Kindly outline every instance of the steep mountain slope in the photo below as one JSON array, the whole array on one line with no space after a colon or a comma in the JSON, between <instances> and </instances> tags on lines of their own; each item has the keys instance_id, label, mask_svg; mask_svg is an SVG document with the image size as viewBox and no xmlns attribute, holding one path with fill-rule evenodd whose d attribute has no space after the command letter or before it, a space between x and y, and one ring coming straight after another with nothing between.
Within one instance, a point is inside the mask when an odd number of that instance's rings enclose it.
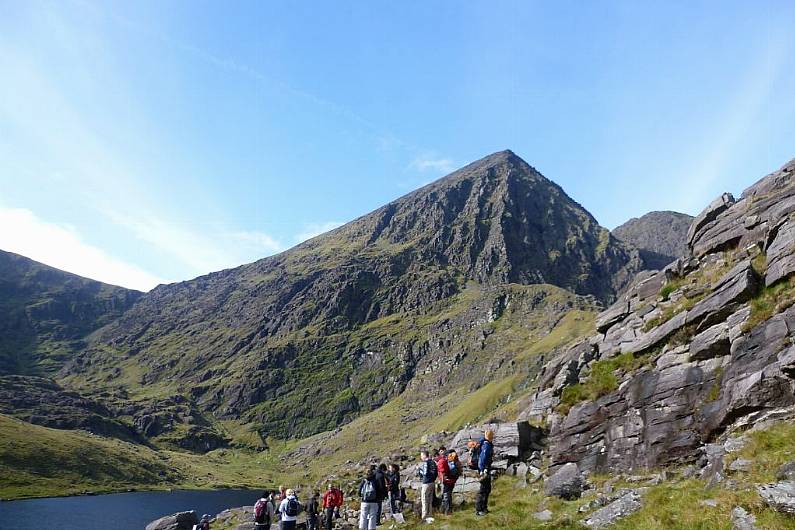
<instances>
[{"instance_id":1,"label":"steep mountain slope","mask_svg":"<svg viewBox=\"0 0 795 530\"><path fill-rule=\"evenodd\" d=\"M91 347L60 374L67 385L89 391L107 388L125 388L135 395L164 396L186 392L214 416L258 423L263 434L300 437L333 427L382 404L411 385L429 394L465 384L482 385L495 375L487 370L509 360L514 352L502 349L490 330L473 326L473 315L483 318L485 308L495 322L511 303L527 312L523 338L551 328L570 308L592 308L593 302L562 289L609 302L643 265L637 250L615 239L562 190L508 150L487 157L344 226L276 256L186 282L155 288L118 320L101 331ZM533 284L542 287L531 292L522 286Z\"/></svg>"},{"instance_id":2,"label":"steep mountain slope","mask_svg":"<svg viewBox=\"0 0 795 530\"><path fill-rule=\"evenodd\" d=\"M84 340L88 334L117 318L134 304L142 293L110 285L73 275L9 252L0 251L0 374L53 374L78 351L85 346Z\"/></svg>"},{"instance_id":3,"label":"steep mountain slope","mask_svg":"<svg viewBox=\"0 0 795 530\"><path fill-rule=\"evenodd\" d=\"M640 250L644 261L649 268L660 270L680 256L684 255L687 249L687 232L693 220L693 216L671 211L654 211L646 214L639 218L633 218L613 230L612 234L617 238L632 245Z\"/></svg>"}]
</instances>

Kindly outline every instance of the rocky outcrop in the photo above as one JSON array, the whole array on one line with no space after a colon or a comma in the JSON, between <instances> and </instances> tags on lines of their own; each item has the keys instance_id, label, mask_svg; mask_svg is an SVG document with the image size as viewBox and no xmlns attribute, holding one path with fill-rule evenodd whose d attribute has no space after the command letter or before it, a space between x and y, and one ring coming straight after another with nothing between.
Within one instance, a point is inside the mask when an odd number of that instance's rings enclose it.
<instances>
[{"instance_id":1,"label":"rocky outcrop","mask_svg":"<svg viewBox=\"0 0 795 530\"><path fill-rule=\"evenodd\" d=\"M171 515L163 517L152 522L147 525L145 530L192 530L193 526L199 523L198 517L194 511L189 511L185 512L181 512Z\"/></svg>"},{"instance_id":2,"label":"rocky outcrop","mask_svg":"<svg viewBox=\"0 0 795 530\"><path fill-rule=\"evenodd\" d=\"M581 495L586 485L578 467L576 463L567 463L562 466L550 476L545 479L544 486L545 495L559 497L566 500L571 500L578 499Z\"/></svg>"},{"instance_id":3,"label":"rocky outcrop","mask_svg":"<svg viewBox=\"0 0 795 530\"><path fill-rule=\"evenodd\" d=\"M629 490L608 505L596 511L582 522L586 527L596 529L602 529L611 526L621 519L637 511L641 508L641 494L635 490Z\"/></svg>"},{"instance_id":4,"label":"rocky outcrop","mask_svg":"<svg viewBox=\"0 0 795 530\"><path fill-rule=\"evenodd\" d=\"M709 445L732 429L749 426L771 414L786 417L795 413L795 309L781 304L760 316L759 304L752 303L765 285L782 285L778 292L782 299L795 301L795 293L786 294L791 287L783 282L793 274L786 265L791 248L788 221L795 208L793 162L749 188L738 202L725 193L695 219L688 234L688 253L659 272L641 275L619 300L597 317L596 336L551 360L538 378L538 389L529 409L536 416L543 407L550 425L550 454L552 471L575 462L584 471L627 470L696 461ZM593 389L597 398L579 402L566 389L575 385ZM612 367L613 386L590 375L598 363ZM712 477L742 470L723 468L719 461L711 460L705 475ZM564 415L553 413L563 397L568 400ZM590 348L589 358L573 356L582 347Z\"/></svg>"},{"instance_id":5,"label":"rocky outcrop","mask_svg":"<svg viewBox=\"0 0 795 530\"><path fill-rule=\"evenodd\" d=\"M764 502L774 509L780 512L795 516L795 482L791 481L784 481L773 484L762 486L757 489Z\"/></svg>"}]
</instances>

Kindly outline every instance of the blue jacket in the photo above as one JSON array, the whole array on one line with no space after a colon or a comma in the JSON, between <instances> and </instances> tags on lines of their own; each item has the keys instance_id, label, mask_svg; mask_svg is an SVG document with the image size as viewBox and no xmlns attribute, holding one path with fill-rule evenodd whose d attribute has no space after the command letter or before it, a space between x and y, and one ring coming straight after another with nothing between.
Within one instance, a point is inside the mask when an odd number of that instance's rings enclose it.
<instances>
[{"instance_id":1,"label":"blue jacket","mask_svg":"<svg viewBox=\"0 0 795 530\"><path fill-rule=\"evenodd\" d=\"M479 441L480 447L480 454L478 463L478 467L479 471L484 471L488 470L491 466L493 459L493 443L484 438Z\"/></svg>"}]
</instances>

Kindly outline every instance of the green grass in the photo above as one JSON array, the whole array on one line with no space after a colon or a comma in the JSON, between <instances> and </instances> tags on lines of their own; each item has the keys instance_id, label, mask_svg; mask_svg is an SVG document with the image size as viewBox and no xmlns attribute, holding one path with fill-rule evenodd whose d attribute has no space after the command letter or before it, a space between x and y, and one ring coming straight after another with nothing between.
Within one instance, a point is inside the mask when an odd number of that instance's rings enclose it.
<instances>
[{"instance_id":1,"label":"green grass","mask_svg":"<svg viewBox=\"0 0 795 530\"><path fill-rule=\"evenodd\" d=\"M795 303L795 276L788 279L782 280L771 286L763 287L750 302L751 312L749 318L743 326L743 331L748 332L757 325L773 316L775 314L783 311Z\"/></svg>"},{"instance_id":2,"label":"green grass","mask_svg":"<svg viewBox=\"0 0 795 530\"><path fill-rule=\"evenodd\" d=\"M581 402L595 400L614 391L618 388L619 380L617 373L631 372L643 366L648 359L648 356L635 357L633 353L624 353L612 358L596 361L591 364L589 375L583 383L579 383L566 387L561 394L561 400L558 410L561 414L567 414L571 407Z\"/></svg>"}]
</instances>

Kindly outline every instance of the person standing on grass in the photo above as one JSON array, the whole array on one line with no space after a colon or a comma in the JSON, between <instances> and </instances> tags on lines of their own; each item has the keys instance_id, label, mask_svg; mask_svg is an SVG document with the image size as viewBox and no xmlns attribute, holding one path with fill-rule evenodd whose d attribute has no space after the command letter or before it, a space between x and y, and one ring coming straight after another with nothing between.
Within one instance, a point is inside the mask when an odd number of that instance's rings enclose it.
<instances>
[{"instance_id":1,"label":"person standing on grass","mask_svg":"<svg viewBox=\"0 0 795 530\"><path fill-rule=\"evenodd\" d=\"M480 479L480 485L478 494L476 500L476 515L483 516L488 513L488 501L492 486L491 471L491 467L493 459L494 449L493 443L494 433L492 430L487 430L479 443L480 451L478 462L478 468Z\"/></svg>"},{"instance_id":2,"label":"person standing on grass","mask_svg":"<svg viewBox=\"0 0 795 530\"><path fill-rule=\"evenodd\" d=\"M322 504L323 502L323 512L324 526L325 530L332 530L333 526L334 514L336 503L336 494L333 485L329 483L323 497Z\"/></svg>"},{"instance_id":3,"label":"person standing on grass","mask_svg":"<svg viewBox=\"0 0 795 530\"><path fill-rule=\"evenodd\" d=\"M435 491L435 483L438 473L437 467L434 461L430 457L428 451L424 450L420 453L421 462L417 470L417 476L421 481L421 509L422 519L425 520L433 516L433 499Z\"/></svg>"},{"instance_id":4,"label":"person standing on grass","mask_svg":"<svg viewBox=\"0 0 795 530\"><path fill-rule=\"evenodd\" d=\"M386 475L387 468L386 464L382 463L381 462L375 472L376 485L378 496L378 504L376 521L376 525L380 527L383 508L383 503L388 497L388 487Z\"/></svg>"}]
</instances>

